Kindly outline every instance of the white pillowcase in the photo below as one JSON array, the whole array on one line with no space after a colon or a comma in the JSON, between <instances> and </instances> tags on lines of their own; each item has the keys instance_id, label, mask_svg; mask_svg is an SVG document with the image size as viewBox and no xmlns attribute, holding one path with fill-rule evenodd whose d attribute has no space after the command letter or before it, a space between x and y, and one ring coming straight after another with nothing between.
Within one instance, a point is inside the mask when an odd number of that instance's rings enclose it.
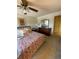
<instances>
[{"instance_id":1,"label":"white pillowcase","mask_svg":"<svg viewBox=\"0 0 79 59\"><path fill-rule=\"evenodd\" d=\"M22 30L17 30L17 37L21 37L25 35L24 34Z\"/></svg>"}]
</instances>

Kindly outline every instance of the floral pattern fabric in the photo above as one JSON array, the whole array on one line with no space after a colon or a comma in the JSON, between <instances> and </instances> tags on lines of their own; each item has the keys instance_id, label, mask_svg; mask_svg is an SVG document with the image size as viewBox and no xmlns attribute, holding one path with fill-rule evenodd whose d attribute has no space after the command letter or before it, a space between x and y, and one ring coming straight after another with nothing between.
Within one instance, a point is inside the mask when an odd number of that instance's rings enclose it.
<instances>
[{"instance_id":1,"label":"floral pattern fabric","mask_svg":"<svg viewBox=\"0 0 79 59\"><path fill-rule=\"evenodd\" d=\"M17 56L18 58L21 54L23 50L24 52L26 50L28 52L25 54L29 56L28 57L29 59L32 55L40 46L44 41L44 35L36 32L32 32L29 36L26 36L21 39L17 39ZM27 57L26 55L26 57L24 56L24 58L23 59L25 58L25 59L28 59L26 58Z\"/></svg>"}]
</instances>

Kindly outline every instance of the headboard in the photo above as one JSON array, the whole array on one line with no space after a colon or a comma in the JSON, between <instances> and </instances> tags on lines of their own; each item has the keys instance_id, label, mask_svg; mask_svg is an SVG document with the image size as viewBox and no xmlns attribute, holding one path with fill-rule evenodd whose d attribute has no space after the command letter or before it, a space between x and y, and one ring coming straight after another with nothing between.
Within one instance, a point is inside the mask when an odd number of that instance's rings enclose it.
<instances>
[{"instance_id":1,"label":"headboard","mask_svg":"<svg viewBox=\"0 0 79 59\"><path fill-rule=\"evenodd\" d=\"M26 28L31 29L31 26L20 26L18 27L17 28L17 29L21 29Z\"/></svg>"}]
</instances>

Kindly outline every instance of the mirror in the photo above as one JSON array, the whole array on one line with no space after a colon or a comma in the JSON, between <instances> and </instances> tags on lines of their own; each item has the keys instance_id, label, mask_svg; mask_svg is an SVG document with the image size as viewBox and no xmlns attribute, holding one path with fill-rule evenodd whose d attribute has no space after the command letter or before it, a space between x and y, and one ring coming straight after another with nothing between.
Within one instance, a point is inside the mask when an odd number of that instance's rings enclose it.
<instances>
[{"instance_id":1,"label":"mirror","mask_svg":"<svg viewBox=\"0 0 79 59\"><path fill-rule=\"evenodd\" d=\"M49 28L49 20L47 19L43 19L45 20L41 20L41 27L48 28Z\"/></svg>"}]
</instances>

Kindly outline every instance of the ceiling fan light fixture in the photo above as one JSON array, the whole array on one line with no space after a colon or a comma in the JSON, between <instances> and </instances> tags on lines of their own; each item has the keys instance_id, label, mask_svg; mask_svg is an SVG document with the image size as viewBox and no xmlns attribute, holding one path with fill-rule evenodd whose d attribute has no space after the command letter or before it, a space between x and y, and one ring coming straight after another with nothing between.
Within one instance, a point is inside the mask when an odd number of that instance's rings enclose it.
<instances>
[{"instance_id":1,"label":"ceiling fan light fixture","mask_svg":"<svg viewBox=\"0 0 79 59\"><path fill-rule=\"evenodd\" d=\"M26 0L21 0L21 3L16 6L19 7L23 9L23 14L27 14L29 11L29 13L38 12L38 10L34 8L33 8L27 4L29 4L30 3ZM29 7L28 8L28 6L29 6Z\"/></svg>"},{"instance_id":2,"label":"ceiling fan light fixture","mask_svg":"<svg viewBox=\"0 0 79 59\"><path fill-rule=\"evenodd\" d=\"M24 13L24 15L27 15L27 13Z\"/></svg>"},{"instance_id":3,"label":"ceiling fan light fixture","mask_svg":"<svg viewBox=\"0 0 79 59\"><path fill-rule=\"evenodd\" d=\"M26 14L27 14L26 10L24 8L23 13Z\"/></svg>"}]
</instances>

